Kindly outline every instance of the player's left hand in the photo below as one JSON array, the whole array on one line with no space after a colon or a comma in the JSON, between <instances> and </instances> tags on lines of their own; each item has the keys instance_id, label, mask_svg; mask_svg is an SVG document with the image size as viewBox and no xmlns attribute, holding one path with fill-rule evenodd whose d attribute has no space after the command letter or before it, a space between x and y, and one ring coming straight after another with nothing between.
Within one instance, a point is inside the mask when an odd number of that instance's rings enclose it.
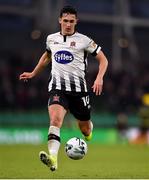
<instances>
[{"instance_id":1,"label":"player's left hand","mask_svg":"<svg viewBox=\"0 0 149 180\"><path fill-rule=\"evenodd\" d=\"M103 79L99 79L97 78L94 82L93 87L92 85L93 91L96 95L100 95L102 91L103 85Z\"/></svg>"}]
</instances>

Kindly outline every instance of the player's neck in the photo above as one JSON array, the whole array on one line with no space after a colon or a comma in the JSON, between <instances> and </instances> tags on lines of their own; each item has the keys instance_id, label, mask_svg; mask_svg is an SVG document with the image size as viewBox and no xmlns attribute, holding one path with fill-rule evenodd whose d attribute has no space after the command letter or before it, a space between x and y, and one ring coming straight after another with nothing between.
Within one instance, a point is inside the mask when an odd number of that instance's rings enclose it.
<instances>
[{"instance_id":1,"label":"player's neck","mask_svg":"<svg viewBox=\"0 0 149 180\"><path fill-rule=\"evenodd\" d=\"M77 32L75 30L73 33L69 34L65 33L61 31L60 30L60 34L64 36L71 36Z\"/></svg>"}]
</instances>

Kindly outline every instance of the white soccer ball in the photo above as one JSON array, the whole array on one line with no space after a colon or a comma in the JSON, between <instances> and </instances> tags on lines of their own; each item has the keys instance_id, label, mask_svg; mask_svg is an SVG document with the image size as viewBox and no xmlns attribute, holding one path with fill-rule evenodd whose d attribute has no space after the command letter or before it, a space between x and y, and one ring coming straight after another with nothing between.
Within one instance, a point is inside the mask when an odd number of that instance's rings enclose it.
<instances>
[{"instance_id":1,"label":"white soccer ball","mask_svg":"<svg viewBox=\"0 0 149 180\"><path fill-rule=\"evenodd\" d=\"M69 139L66 144L65 149L67 156L72 159L77 160L82 159L86 154L88 149L87 146L86 142L82 139L80 138L74 137L70 139Z\"/></svg>"}]
</instances>

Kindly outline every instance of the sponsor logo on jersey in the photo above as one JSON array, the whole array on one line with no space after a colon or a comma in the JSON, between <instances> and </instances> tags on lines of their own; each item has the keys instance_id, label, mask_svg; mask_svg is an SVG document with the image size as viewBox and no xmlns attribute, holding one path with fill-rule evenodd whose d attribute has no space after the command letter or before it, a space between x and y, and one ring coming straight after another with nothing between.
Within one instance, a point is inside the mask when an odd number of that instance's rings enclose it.
<instances>
[{"instance_id":1,"label":"sponsor logo on jersey","mask_svg":"<svg viewBox=\"0 0 149 180\"><path fill-rule=\"evenodd\" d=\"M68 51L62 50L64 51L59 51L55 53L54 57L56 62L63 64L67 64L73 61L74 60L74 56Z\"/></svg>"}]
</instances>

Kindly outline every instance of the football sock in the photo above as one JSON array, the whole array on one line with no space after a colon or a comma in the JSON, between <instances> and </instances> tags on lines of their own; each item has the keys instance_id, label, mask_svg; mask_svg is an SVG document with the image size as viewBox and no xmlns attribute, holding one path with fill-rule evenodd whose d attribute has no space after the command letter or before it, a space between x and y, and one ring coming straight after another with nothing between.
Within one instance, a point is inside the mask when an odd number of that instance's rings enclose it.
<instances>
[{"instance_id":1,"label":"football sock","mask_svg":"<svg viewBox=\"0 0 149 180\"><path fill-rule=\"evenodd\" d=\"M49 154L53 156L57 156L59 150L60 144L60 128L59 128L55 126L51 126L49 127L48 138L48 146Z\"/></svg>"}]
</instances>

